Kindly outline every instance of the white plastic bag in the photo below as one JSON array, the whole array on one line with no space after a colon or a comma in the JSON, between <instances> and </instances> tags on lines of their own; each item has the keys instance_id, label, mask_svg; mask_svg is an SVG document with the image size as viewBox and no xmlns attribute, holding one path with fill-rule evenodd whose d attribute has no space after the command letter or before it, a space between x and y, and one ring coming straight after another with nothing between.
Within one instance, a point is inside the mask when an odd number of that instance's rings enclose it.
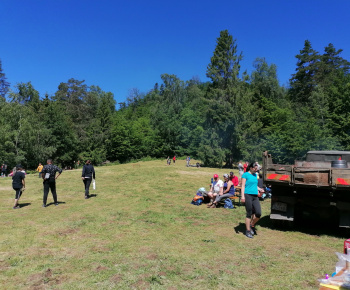
<instances>
[{"instance_id":1,"label":"white plastic bag","mask_svg":"<svg viewBox=\"0 0 350 290\"><path fill-rule=\"evenodd\" d=\"M94 178L93 180L93 188L95 191L96 187L96 183Z\"/></svg>"}]
</instances>

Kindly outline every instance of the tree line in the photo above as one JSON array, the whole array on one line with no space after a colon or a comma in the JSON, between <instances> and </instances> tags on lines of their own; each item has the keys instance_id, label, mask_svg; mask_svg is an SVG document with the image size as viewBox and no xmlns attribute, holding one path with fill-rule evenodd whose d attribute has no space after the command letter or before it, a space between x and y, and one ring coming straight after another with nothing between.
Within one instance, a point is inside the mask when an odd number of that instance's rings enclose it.
<instances>
[{"instance_id":1,"label":"tree line","mask_svg":"<svg viewBox=\"0 0 350 290\"><path fill-rule=\"evenodd\" d=\"M263 150L269 150L278 162L290 162L311 150L350 150L350 63L341 57L341 50L328 43L321 54L313 49L310 41L306 40L304 46L296 56L296 69L287 87L279 85L276 65L267 63L264 58L258 58L253 62L254 69L250 75L241 69L240 63L244 54L238 50L237 42L225 29L217 39L216 46L207 68L206 74L210 81L202 83L196 76L186 82L171 74L161 74L162 84L156 83L148 93L141 93L136 89L132 90L125 102L120 103L117 111L113 93L103 91L99 86L87 86L84 81L72 79L60 84L55 94L41 98L39 93L30 82L16 84L12 89L7 81L0 62L0 160L11 165L20 163L29 168L33 168L50 156L62 166L72 166L75 160L91 159L93 163L98 164L106 160L124 162L145 157L162 158L175 155L180 156L189 155L202 161L205 165L215 167L230 167L239 160L259 160Z\"/></svg>"}]
</instances>

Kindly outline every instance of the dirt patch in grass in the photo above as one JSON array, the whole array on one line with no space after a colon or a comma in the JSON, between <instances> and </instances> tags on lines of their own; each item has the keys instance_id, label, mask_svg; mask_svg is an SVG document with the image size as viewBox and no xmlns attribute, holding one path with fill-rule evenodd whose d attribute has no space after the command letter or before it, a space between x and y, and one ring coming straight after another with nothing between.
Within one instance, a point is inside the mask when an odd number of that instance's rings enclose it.
<instances>
[{"instance_id":1,"label":"dirt patch in grass","mask_svg":"<svg viewBox=\"0 0 350 290\"><path fill-rule=\"evenodd\" d=\"M100 265L95 268L95 272L100 272L106 270L108 270L110 268L103 266Z\"/></svg>"},{"instance_id":2,"label":"dirt patch in grass","mask_svg":"<svg viewBox=\"0 0 350 290\"><path fill-rule=\"evenodd\" d=\"M7 264L6 262L2 261L0 261L0 272L4 271L10 268Z\"/></svg>"},{"instance_id":3,"label":"dirt patch in grass","mask_svg":"<svg viewBox=\"0 0 350 290\"><path fill-rule=\"evenodd\" d=\"M158 255L154 253L152 253L148 255L147 258L147 259L152 260L158 260Z\"/></svg>"},{"instance_id":4,"label":"dirt patch in grass","mask_svg":"<svg viewBox=\"0 0 350 290\"><path fill-rule=\"evenodd\" d=\"M80 230L75 228L74 228L71 228L67 229L58 231L58 234L61 236L66 236L70 235L75 234Z\"/></svg>"},{"instance_id":5,"label":"dirt patch in grass","mask_svg":"<svg viewBox=\"0 0 350 290\"><path fill-rule=\"evenodd\" d=\"M110 249L104 246L98 245L92 248L93 253L94 252L98 252L100 253L112 251Z\"/></svg>"},{"instance_id":6,"label":"dirt patch in grass","mask_svg":"<svg viewBox=\"0 0 350 290\"><path fill-rule=\"evenodd\" d=\"M47 289L48 286L51 286L60 284L64 282L66 280L62 277L60 277L54 274L52 269L49 268L42 273L38 273L30 275L28 280L32 282L29 286L29 289L38 290L43 289Z\"/></svg>"},{"instance_id":7,"label":"dirt patch in grass","mask_svg":"<svg viewBox=\"0 0 350 290\"><path fill-rule=\"evenodd\" d=\"M137 282L132 284L131 286L133 286L130 288L135 289L150 289L150 283L146 281L142 280L138 280Z\"/></svg>"},{"instance_id":8,"label":"dirt patch in grass","mask_svg":"<svg viewBox=\"0 0 350 290\"><path fill-rule=\"evenodd\" d=\"M122 276L120 274L117 274L113 275L110 279L110 281L116 284L122 281Z\"/></svg>"}]
</instances>

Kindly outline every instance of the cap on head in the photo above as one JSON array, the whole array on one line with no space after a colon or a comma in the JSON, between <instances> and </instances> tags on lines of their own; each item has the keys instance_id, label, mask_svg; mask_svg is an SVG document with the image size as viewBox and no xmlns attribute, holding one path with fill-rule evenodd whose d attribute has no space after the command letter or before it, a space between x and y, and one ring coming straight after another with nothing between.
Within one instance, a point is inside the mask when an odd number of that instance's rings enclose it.
<instances>
[{"instance_id":1,"label":"cap on head","mask_svg":"<svg viewBox=\"0 0 350 290\"><path fill-rule=\"evenodd\" d=\"M230 172L230 175L233 176L235 174L232 172Z\"/></svg>"},{"instance_id":2,"label":"cap on head","mask_svg":"<svg viewBox=\"0 0 350 290\"><path fill-rule=\"evenodd\" d=\"M218 174L214 174L214 178L218 178L219 177Z\"/></svg>"},{"instance_id":3,"label":"cap on head","mask_svg":"<svg viewBox=\"0 0 350 290\"><path fill-rule=\"evenodd\" d=\"M228 174L224 174L223 177L225 178L229 178L229 175Z\"/></svg>"}]
</instances>

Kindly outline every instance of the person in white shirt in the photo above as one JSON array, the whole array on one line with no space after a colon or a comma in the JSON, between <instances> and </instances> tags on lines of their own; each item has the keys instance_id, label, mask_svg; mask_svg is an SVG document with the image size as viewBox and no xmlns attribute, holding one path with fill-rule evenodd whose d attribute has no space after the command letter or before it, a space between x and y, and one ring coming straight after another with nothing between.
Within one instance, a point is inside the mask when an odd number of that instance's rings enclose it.
<instances>
[{"instance_id":1,"label":"person in white shirt","mask_svg":"<svg viewBox=\"0 0 350 290\"><path fill-rule=\"evenodd\" d=\"M208 193L208 197L210 198L210 202L208 206L209 207L211 207L212 206L217 195L222 195L223 193L223 188L224 184L222 180L220 180L218 174L214 174L214 180L212 184L209 192Z\"/></svg>"}]
</instances>

